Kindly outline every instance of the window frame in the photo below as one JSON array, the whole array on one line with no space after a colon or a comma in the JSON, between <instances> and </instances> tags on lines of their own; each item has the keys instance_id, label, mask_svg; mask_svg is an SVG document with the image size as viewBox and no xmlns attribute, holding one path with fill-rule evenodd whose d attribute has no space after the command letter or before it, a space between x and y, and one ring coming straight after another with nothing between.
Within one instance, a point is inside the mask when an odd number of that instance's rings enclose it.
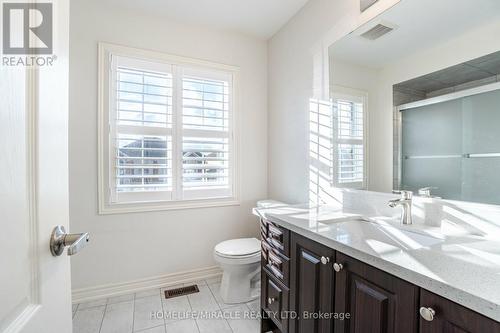
<instances>
[{"instance_id":1,"label":"window frame","mask_svg":"<svg viewBox=\"0 0 500 333\"><path fill-rule=\"evenodd\" d=\"M98 47L98 207L98 214L106 214L153 211L239 205L240 192L239 133L239 71L238 67L146 50L99 42ZM184 199L175 198L175 189L172 189L170 199L149 192L142 199L140 193L121 193L126 195L131 194L138 200L131 199L126 202L114 202L113 197L112 184L116 179L110 175L113 171L115 160L111 143L112 134L116 127L113 121L114 114L112 107L115 101L111 100L112 92L115 82L112 76L113 71L112 56L137 59L137 61L148 61L168 66L172 69L173 79L182 82L182 76L177 75L176 71L183 71L210 72L214 75L230 75L232 83L230 91L229 139L229 156L230 172L229 183L231 195L209 197L199 196L188 196ZM178 91L173 93L173 105L172 128L160 128L165 132L171 131L172 152L180 152L180 156L172 157L172 168L182 169L182 148L176 147L182 140L182 115L178 118L175 111L177 107L177 114L182 114L182 95L179 95L183 88L177 84Z\"/></svg>"},{"instance_id":2,"label":"window frame","mask_svg":"<svg viewBox=\"0 0 500 333\"><path fill-rule=\"evenodd\" d=\"M365 91L339 86L333 86L332 89L331 99L332 107L332 122L337 121L336 116L333 114L336 102L335 101L339 99L346 100L353 102L357 102L363 104L363 137L362 141L363 153L363 182L350 182L340 183L338 180L338 144L342 144L345 139L339 140L336 130L337 125L332 123L332 153L333 159L331 183L333 187L366 190L368 186L369 177L368 176L369 165L368 156L369 153L368 140L369 133L368 128L369 113L368 106L368 93Z\"/></svg>"}]
</instances>

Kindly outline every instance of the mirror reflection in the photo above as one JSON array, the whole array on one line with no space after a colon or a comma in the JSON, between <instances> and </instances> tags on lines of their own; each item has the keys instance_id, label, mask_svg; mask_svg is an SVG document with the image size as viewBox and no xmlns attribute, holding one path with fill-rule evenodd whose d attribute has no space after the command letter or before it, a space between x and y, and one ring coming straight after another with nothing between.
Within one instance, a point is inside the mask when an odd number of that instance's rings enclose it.
<instances>
[{"instance_id":1,"label":"mirror reflection","mask_svg":"<svg viewBox=\"0 0 500 333\"><path fill-rule=\"evenodd\" d=\"M332 186L344 188L354 188L378 191L409 190L421 196L496 204L500 203L500 43L495 37L497 23L500 18L500 3L484 0L473 2L439 1L439 3L425 0L421 2L402 2L382 15L342 38L329 47L330 76L330 94L332 106L332 152L335 162L332 169Z\"/></svg>"}]
</instances>

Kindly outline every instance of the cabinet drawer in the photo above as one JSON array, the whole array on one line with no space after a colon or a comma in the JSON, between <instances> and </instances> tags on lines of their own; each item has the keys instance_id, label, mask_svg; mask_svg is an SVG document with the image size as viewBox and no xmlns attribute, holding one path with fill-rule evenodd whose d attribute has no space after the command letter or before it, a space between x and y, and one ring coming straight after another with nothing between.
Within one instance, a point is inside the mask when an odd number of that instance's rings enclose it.
<instances>
[{"instance_id":1,"label":"cabinet drawer","mask_svg":"<svg viewBox=\"0 0 500 333\"><path fill-rule=\"evenodd\" d=\"M276 249L281 253L286 256L290 256L289 247L289 238L290 232L283 228L272 223L268 223L268 235L267 239L269 244Z\"/></svg>"},{"instance_id":2,"label":"cabinet drawer","mask_svg":"<svg viewBox=\"0 0 500 333\"><path fill-rule=\"evenodd\" d=\"M273 273L274 277L275 277L286 285L288 286L289 280L289 269L290 259L284 256L279 254L278 252L271 248L268 252L267 257L267 262L266 266L269 270L269 271Z\"/></svg>"},{"instance_id":3,"label":"cabinet drawer","mask_svg":"<svg viewBox=\"0 0 500 333\"><path fill-rule=\"evenodd\" d=\"M290 231L287 230L265 219L260 219L260 227L261 239L267 241L267 243L277 250L282 254L289 257L290 253L289 251L289 247Z\"/></svg>"},{"instance_id":4,"label":"cabinet drawer","mask_svg":"<svg viewBox=\"0 0 500 333\"><path fill-rule=\"evenodd\" d=\"M267 239L268 235L268 223L263 219L260 220L260 225L261 239Z\"/></svg>"},{"instance_id":5,"label":"cabinet drawer","mask_svg":"<svg viewBox=\"0 0 500 333\"><path fill-rule=\"evenodd\" d=\"M261 252L262 264L265 265L267 264L268 260L268 254L272 249L270 245L268 243L266 239L262 239L261 242Z\"/></svg>"},{"instance_id":6,"label":"cabinet drawer","mask_svg":"<svg viewBox=\"0 0 500 333\"><path fill-rule=\"evenodd\" d=\"M261 306L272 321L275 323L282 333L286 333L288 330L288 319L289 289L276 279L266 270L262 270L262 291Z\"/></svg>"}]
</instances>

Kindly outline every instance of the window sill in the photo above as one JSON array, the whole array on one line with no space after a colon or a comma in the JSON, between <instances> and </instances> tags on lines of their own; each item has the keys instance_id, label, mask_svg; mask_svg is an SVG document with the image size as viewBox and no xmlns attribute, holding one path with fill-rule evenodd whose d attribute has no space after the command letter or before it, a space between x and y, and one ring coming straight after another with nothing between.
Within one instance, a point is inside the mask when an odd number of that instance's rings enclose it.
<instances>
[{"instance_id":1,"label":"window sill","mask_svg":"<svg viewBox=\"0 0 500 333\"><path fill-rule=\"evenodd\" d=\"M101 202L99 206L99 215L148 212L162 211L177 210L192 209L231 206L240 206L240 201L234 198L219 198L221 199L200 200L167 202L152 202L122 203L105 204Z\"/></svg>"}]
</instances>

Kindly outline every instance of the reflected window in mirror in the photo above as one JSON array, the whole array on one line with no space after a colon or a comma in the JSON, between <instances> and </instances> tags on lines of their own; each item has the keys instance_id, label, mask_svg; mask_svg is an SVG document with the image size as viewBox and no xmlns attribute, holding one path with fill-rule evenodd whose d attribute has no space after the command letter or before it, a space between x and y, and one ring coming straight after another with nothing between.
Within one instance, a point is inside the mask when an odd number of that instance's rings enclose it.
<instances>
[{"instance_id":1,"label":"reflected window in mirror","mask_svg":"<svg viewBox=\"0 0 500 333\"><path fill-rule=\"evenodd\" d=\"M366 97L366 93L359 91L349 91L348 93L339 91L334 91L332 100L333 110L333 150L334 162L332 167L333 171L333 186L337 187L363 189L366 187L366 149L365 145L366 139L365 133Z\"/></svg>"}]
</instances>

